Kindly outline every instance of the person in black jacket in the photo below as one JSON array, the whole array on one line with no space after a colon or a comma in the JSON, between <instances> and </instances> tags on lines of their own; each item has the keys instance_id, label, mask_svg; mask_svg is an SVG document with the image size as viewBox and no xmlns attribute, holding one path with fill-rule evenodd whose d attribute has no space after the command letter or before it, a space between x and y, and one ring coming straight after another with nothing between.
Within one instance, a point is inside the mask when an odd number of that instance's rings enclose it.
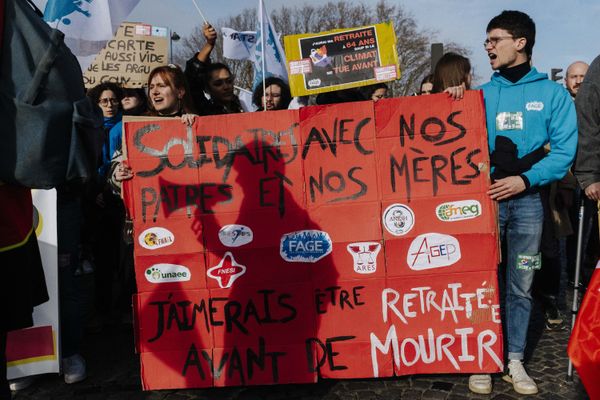
<instances>
[{"instance_id":1,"label":"person in black jacket","mask_svg":"<svg viewBox=\"0 0 600 400\"><path fill-rule=\"evenodd\" d=\"M242 112L241 104L238 98L234 93L234 78L228 66L222 63L211 63L210 59L210 55L215 45L217 37L217 32L210 24L206 23L203 28L203 32L206 42L202 49L186 62L185 75L190 87L192 97L200 115L214 115L221 114L238 113ZM205 92L207 93L210 98L206 97Z\"/></svg>"}]
</instances>

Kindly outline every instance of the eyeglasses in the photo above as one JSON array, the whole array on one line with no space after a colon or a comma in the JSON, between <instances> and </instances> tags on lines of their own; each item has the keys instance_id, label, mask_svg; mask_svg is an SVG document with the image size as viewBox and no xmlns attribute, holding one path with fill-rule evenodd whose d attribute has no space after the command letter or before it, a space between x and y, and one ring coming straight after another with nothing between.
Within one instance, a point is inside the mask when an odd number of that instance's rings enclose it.
<instances>
[{"instance_id":1,"label":"eyeglasses","mask_svg":"<svg viewBox=\"0 0 600 400\"><path fill-rule=\"evenodd\" d=\"M115 98L102 98L104 99L99 99L98 103L103 106L108 106L109 104L109 103L113 105L117 105L119 104L119 100Z\"/></svg>"},{"instance_id":2,"label":"eyeglasses","mask_svg":"<svg viewBox=\"0 0 600 400\"><path fill-rule=\"evenodd\" d=\"M490 44L494 49L499 41L506 39L512 39L515 37L511 36L502 36L500 37L492 37L488 38L483 42L484 48L487 48Z\"/></svg>"}]
</instances>

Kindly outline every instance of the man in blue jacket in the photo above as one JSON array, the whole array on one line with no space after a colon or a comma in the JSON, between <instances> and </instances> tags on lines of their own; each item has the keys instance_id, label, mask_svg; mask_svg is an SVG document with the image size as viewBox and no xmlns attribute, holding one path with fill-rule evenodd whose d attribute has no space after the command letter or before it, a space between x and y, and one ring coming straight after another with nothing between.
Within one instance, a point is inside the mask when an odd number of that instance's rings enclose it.
<instances>
[{"instance_id":1,"label":"man in blue jacket","mask_svg":"<svg viewBox=\"0 0 600 400\"><path fill-rule=\"evenodd\" d=\"M560 179L566 174L574 158L577 144L577 126L574 105L567 91L531 66L532 51L535 41L535 24L527 14L517 11L504 11L489 22L484 46L494 72L490 82L482 86L486 107L488 138L492 171L492 183L487 194L498 202L500 234L506 245L505 269L499 278L505 282L504 323L508 357L508 367L503 379L512 383L515 391L521 394L534 394L538 391L536 383L529 377L523 366L523 361L532 302L531 297L531 287L535 271L541 267L540 244L543 222L543 210L538 188ZM469 380L469 388L476 393L490 393L492 389L491 377L487 375L472 375ZM546 155L543 148L545 144L550 144L550 151Z\"/></svg>"}]
</instances>

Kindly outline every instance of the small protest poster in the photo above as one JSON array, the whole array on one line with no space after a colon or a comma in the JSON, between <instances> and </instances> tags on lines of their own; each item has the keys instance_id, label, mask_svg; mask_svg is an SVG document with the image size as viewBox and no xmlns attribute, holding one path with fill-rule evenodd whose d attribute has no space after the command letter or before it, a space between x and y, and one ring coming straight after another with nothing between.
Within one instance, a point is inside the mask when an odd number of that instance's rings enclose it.
<instances>
[{"instance_id":1,"label":"small protest poster","mask_svg":"<svg viewBox=\"0 0 600 400\"><path fill-rule=\"evenodd\" d=\"M85 87L89 89L105 81L114 82L128 88L140 88L145 86L150 71L156 67L169 63L170 40L168 28L133 22L123 22L118 29L114 38L107 42L106 46L103 48L83 74Z\"/></svg>"},{"instance_id":2,"label":"small protest poster","mask_svg":"<svg viewBox=\"0 0 600 400\"><path fill-rule=\"evenodd\" d=\"M443 95L397 98L257 113L199 117L188 127L180 119L126 120L124 129L128 163L136 175L124 184L124 200L134 223L134 253L138 294L134 298L137 349L140 355L142 385L145 390L316 382L320 378L377 378L426 373L490 373L502 371L502 335L497 278L498 240L495 204L487 195L489 162L482 92L469 90L462 101L454 101Z\"/></svg>"},{"instance_id":3,"label":"small protest poster","mask_svg":"<svg viewBox=\"0 0 600 400\"><path fill-rule=\"evenodd\" d=\"M288 35L284 37L286 57L288 61L288 71L291 89L293 96L302 96L390 81L401 78L396 47L396 37L391 23L385 23L349 29L340 29L313 34Z\"/></svg>"}]
</instances>

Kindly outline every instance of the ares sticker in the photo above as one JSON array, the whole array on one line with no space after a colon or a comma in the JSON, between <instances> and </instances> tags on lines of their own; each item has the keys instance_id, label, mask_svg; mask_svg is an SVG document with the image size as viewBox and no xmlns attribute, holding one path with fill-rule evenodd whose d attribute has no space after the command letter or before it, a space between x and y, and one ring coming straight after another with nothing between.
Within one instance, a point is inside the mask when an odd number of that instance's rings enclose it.
<instances>
[{"instance_id":1,"label":"ares sticker","mask_svg":"<svg viewBox=\"0 0 600 400\"><path fill-rule=\"evenodd\" d=\"M449 266L455 263L461 259L461 252L459 243L457 239L449 235L434 233L428 233L417 236L412 242L407 253L407 264L413 270L424 270Z\"/></svg>"},{"instance_id":2,"label":"ares sticker","mask_svg":"<svg viewBox=\"0 0 600 400\"><path fill-rule=\"evenodd\" d=\"M450 202L441 204L436 207L436 215L438 219L445 222L449 222L462 220L475 218L481 215L481 205L479 201L475 200L466 200L462 201Z\"/></svg>"},{"instance_id":3,"label":"ares sticker","mask_svg":"<svg viewBox=\"0 0 600 400\"><path fill-rule=\"evenodd\" d=\"M207 270L207 275L211 278L216 280L221 288L230 288L236 280L246 272L246 267L236 262L231 252L226 252L223 258L218 265L212 267Z\"/></svg>"},{"instance_id":4,"label":"ares sticker","mask_svg":"<svg viewBox=\"0 0 600 400\"><path fill-rule=\"evenodd\" d=\"M230 224L222 227L219 231L218 235L220 241L224 246L231 247L239 247L252 242L253 238L253 231L247 226L234 224Z\"/></svg>"},{"instance_id":5,"label":"ares sticker","mask_svg":"<svg viewBox=\"0 0 600 400\"><path fill-rule=\"evenodd\" d=\"M147 249L153 250L169 246L173 244L175 239L174 235L168 230L164 228L160 227L153 227L145 230L139 235L138 239L139 245Z\"/></svg>"},{"instance_id":6,"label":"ares sticker","mask_svg":"<svg viewBox=\"0 0 600 400\"><path fill-rule=\"evenodd\" d=\"M396 236L401 236L406 234L413 228L415 221L414 213L408 206L397 203L387 207L383 215L383 223L387 231Z\"/></svg>"},{"instance_id":7,"label":"ares sticker","mask_svg":"<svg viewBox=\"0 0 600 400\"><path fill-rule=\"evenodd\" d=\"M330 236L326 232L318 230L303 230L284 234L281 239L280 246L280 255L285 261L292 262L308 262L315 263L332 252L332 242Z\"/></svg>"},{"instance_id":8,"label":"ares sticker","mask_svg":"<svg viewBox=\"0 0 600 400\"><path fill-rule=\"evenodd\" d=\"M187 267L179 265L162 263L160 264L156 264L146 269L144 275L148 282L156 284L160 283L177 282L189 281L191 278L191 272Z\"/></svg>"},{"instance_id":9,"label":"ares sticker","mask_svg":"<svg viewBox=\"0 0 600 400\"><path fill-rule=\"evenodd\" d=\"M518 270L540 270L542 265L541 254L539 253L534 255L530 255L518 254L517 257L517 266L516 266Z\"/></svg>"},{"instance_id":10,"label":"ares sticker","mask_svg":"<svg viewBox=\"0 0 600 400\"><path fill-rule=\"evenodd\" d=\"M352 255L354 263L354 271L360 274L371 274L376 272L377 264L376 262L377 256L381 249L381 244L377 242L357 242L346 245L348 252Z\"/></svg>"}]
</instances>

